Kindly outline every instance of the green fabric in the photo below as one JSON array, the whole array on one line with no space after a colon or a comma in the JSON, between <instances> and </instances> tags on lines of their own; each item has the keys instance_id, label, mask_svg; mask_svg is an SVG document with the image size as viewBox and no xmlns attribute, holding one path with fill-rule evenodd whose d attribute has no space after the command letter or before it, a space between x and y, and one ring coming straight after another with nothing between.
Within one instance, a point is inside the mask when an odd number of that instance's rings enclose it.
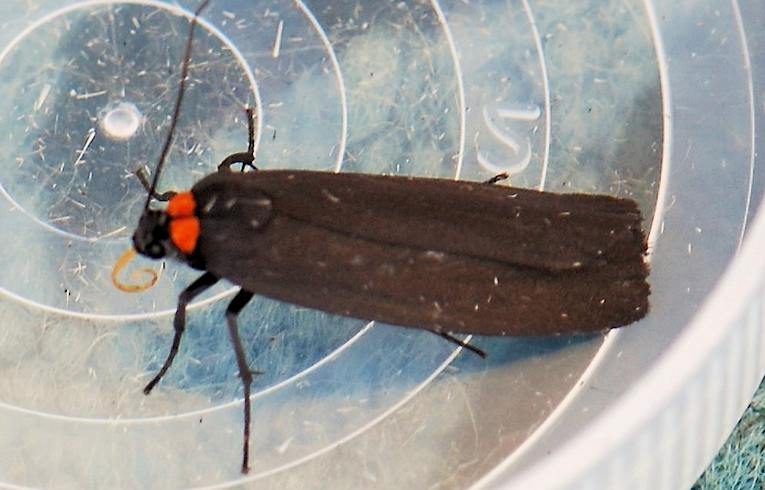
<instances>
[{"instance_id":1,"label":"green fabric","mask_svg":"<svg viewBox=\"0 0 765 490\"><path fill-rule=\"evenodd\" d=\"M695 484L692 490L731 489L729 490L759 489L765 486L765 417L765 381L762 381L752 401L731 435L725 443L710 465Z\"/></svg>"}]
</instances>

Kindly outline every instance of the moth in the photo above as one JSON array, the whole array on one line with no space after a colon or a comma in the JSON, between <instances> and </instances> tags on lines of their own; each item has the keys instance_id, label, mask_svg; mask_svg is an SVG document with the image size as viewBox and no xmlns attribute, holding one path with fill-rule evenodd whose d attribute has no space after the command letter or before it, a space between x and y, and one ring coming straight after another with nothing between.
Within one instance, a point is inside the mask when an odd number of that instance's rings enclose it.
<instances>
[{"instance_id":1,"label":"moth","mask_svg":"<svg viewBox=\"0 0 765 490\"><path fill-rule=\"evenodd\" d=\"M225 157L217 172L205 177L187 191L157 193L157 183L169 149L184 94L191 48L198 17L209 0L196 9L188 36L171 126L151 179L143 172L137 173L147 191L147 199L132 241L136 252L152 259L171 258L202 272L180 295L174 319L174 338L164 365L143 390L148 395L172 365L185 329L187 304L222 279L240 288L229 304L225 317L245 395L242 473L249 470L250 390L253 377L238 330L237 316L255 294L335 314L426 330L483 356L482 350L457 338L454 334L509 336L546 335L601 331L633 323L648 313L650 288L647 281L646 242L640 210L633 200L602 195L560 194L502 186L503 174L481 183L429 178L290 170L257 170L254 152L255 111L247 108L249 136L248 150ZM165 208L154 205L154 201L167 201ZM115 278L125 261L121 261L114 271ZM241 163L242 173L231 169Z\"/></svg>"}]
</instances>

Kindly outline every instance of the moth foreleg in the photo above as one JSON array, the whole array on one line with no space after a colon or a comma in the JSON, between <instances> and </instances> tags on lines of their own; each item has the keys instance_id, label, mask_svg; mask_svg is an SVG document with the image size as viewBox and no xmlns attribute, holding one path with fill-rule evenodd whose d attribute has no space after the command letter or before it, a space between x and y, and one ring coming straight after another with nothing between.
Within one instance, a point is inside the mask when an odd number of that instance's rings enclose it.
<instances>
[{"instance_id":1,"label":"moth foreleg","mask_svg":"<svg viewBox=\"0 0 765 490\"><path fill-rule=\"evenodd\" d=\"M143 391L147 396L168 370L177 354L182 336L185 329L187 304L197 296L215 284L219 280L212 273L206 272L185 289L179 296L179 300L174 319L174 336L169 354L160 370L155 376L146 386Z\"/></svg>"},{"instance_id":2,"label":"moth foreleg","mask_svg":"<svg viewBox=\"0 0 765 490\"><path fill-rule=\"evenodd\" d=\"M147 170L143 167L139 167L134 173L140 182L147 192L151 192L153 198L159 201L164 202L168 201L178 193L175 191L167 191L161 194L151 190L151 186L148 175Z\"/></svg>"}]
</instances>

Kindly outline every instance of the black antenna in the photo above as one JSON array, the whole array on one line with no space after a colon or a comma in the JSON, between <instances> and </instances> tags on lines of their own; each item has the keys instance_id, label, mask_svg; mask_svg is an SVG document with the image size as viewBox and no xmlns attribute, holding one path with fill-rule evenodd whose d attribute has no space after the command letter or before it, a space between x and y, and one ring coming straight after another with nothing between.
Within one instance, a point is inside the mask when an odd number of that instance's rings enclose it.
<instances>
[{"instance_id":1,"label":"black antenna","mask_svg":"<svg viewBox=\"0 0 765 490\"><path fill-rule=\"evenodd\" d=\"M206 8L211 0L205 0L196 10L192 19L190 30L186 43L184 56L182 64L181 75L178 92L176 99L170 127L159 158L148 192L147 200L144 207L144 212L148 207L152 198L155 194L158 181L160 174L171 145L178 119L181 105L185 92L185 86L190 58L193 39L198 17L202 11Z\"/></svg>"}]
</instances>

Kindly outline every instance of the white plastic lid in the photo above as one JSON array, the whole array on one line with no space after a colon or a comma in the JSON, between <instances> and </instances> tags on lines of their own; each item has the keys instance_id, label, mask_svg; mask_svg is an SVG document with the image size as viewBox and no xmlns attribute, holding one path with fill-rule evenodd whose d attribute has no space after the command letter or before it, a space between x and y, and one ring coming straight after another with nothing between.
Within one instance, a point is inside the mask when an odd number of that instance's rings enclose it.
<instances>
[{"instance_id":1,"label":"white plastic lid","mask_svg":"<svg viewBox=\"0 0 765 490\"><path fill-rule=\"evenodd\" d=\"M590 3L516 1L364 2L309 5L302 2L213 0L200 20L184 107L161 187L185 188L214 169L222 157L246 147L245 104L258 108L257 154L259 167L400 173L480 180L508 170L513 185L559 191L605 192L637 199L651 231L652 313L636 325L604 336L543 339L473 339L490 354L488 362L460 353L431 334L335 317L260 298L245 309L240 321L252 367L264 371L253 387L252 473L239 475L242 413L241 388L222 316L232 289L223 285L192 306L182 349L170 373L148 398L140 392L166 356L177 295L197 274L170 262L155 289L129 296L111 286L110 267L126 247L146 196L132 173L140 164L152 169L168 126L190 14L198 3L66 1L0 3L0 149L7 156L0 169L0 420L0 483L16 487L223 488L254 480L258 486L360 488L494 487L529 488L676 488L691 484L732 427L764 372L761 335L765 217L754 215L765 188L757 152L763 119L762 14L755 3L615 1Z\"/></svg>"}]
</instances>

